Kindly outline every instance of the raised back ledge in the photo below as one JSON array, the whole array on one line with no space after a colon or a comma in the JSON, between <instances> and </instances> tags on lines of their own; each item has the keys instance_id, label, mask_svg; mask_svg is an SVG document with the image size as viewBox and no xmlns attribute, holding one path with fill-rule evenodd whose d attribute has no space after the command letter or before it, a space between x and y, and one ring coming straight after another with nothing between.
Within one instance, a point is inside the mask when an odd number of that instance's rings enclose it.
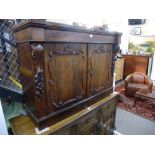
<instances>
[{"instance_id":1,"label":"raised back ledge","mask_svg":"<svg viewBox=\"0 0 155 155\"><path fill-rule=\"evenodd\" d=\"M122 33L113 31L105 31L90 29L84 27L78 26L69 25L60 23L49 22L45 20L47 19L27 19L25 20L19 24L15 25L13 28L13 32L17 32L27 28L30 27L38 27L46 29L52 29L57 30L70 31L74 32L89 33L96 34L107 35L111 35L109 36L113 35L120 36L122 35Z\"/></svg>"}]
</instances>

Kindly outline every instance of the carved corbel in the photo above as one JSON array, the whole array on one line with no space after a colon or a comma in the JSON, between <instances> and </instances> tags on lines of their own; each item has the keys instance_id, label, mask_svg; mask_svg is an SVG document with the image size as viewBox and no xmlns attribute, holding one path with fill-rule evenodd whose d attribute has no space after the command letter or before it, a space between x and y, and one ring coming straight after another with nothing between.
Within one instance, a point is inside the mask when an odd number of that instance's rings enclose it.
<instances>
[{"instance_id":1,"label":"carved corbel","mask_svg":"<svg viewBox=\"0 0 155 155\"><path fill-rule=\"evenodd\" d=\"M114 74L115 68L115 62L117 59L117 54L120 50L120 46L117 44L113 46L112 60L112 76Z\"/></svg>"},{"instance_id":2,"label":"carved corbel","mask_svg":"<svg viewBox=\"0 0 155 155\"><path fill-rule=\"evenodd\" d=\"M31 55L34 60L36 57L37 54L38 56L38 52L39 54L43 52L44 49L42 45L40 44L31 44Z\"/></svg>"},{"instance_id":3,"label":"carved corbel","mask_svg":"<svg viewBox=\"0 0 155 155\"><path fill-rule=\"evenodd\" d=\"M35 44L31 44L31 55L33 60L33 64L34 78L35 92L37 97L39 101L42 99L44 92L44 81L43 66L43 51L44 49L42 45L41 44L33 43Z\"/></svg>"}]
</instances>

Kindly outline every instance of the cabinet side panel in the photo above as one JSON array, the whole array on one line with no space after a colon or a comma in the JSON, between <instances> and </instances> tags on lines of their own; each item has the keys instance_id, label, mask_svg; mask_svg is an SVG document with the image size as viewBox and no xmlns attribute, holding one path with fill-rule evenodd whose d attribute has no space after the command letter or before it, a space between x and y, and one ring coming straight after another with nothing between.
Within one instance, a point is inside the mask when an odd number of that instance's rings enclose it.
<instances>
[{"instance_id":1,"label":"cabinet side panel","mask_svg":"<svg viewBox=\"0 0 155 155\"><path fill-rule=\"evenodd\" d=\"M35 104L34 85L33 87L33 76L32 63L30 53L30 47L29 43L22 43L24 44L19 44L17 45L19 58L20 68L22 83L23 90L24 102L28 108L29 108L32 113L36 113Z\"/></svg>"}]
</instances>

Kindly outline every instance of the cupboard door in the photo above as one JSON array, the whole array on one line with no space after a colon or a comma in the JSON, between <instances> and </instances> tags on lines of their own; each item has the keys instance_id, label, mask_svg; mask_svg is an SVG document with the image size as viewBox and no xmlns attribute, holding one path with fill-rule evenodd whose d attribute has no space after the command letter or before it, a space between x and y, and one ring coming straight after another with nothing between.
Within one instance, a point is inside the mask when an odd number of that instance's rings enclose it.
<instances>
[{"instance_id":1,"label":"cupboard door","mask_svg":"<svg viewBox=\"0 0 155 155\"><path fill-rule=\"evenodd\" d=\"M45 62L45 66L47 75L46 80L47 91L48 107L49 112L53 111L58 108L62 108L66 106L68 106L85 98L86 96L86 67L87 63L86 54L86 44L70 43L49 43L51 44L46 44Z\"/></svg>"},{"instance_id":2,"label":"cupboard door","mask_svg":"<svg viewBox=\"0 0 155 155\"><path fill-rule=\"evenodd\" d=\"M112 72L111 68L112 60L112 45L108 44L89 44L88 47L88 76L87 89L88 97L94 95L98 93L102 93L104 91L108 88L112 86Z\"/></svg>"}]
</instances>

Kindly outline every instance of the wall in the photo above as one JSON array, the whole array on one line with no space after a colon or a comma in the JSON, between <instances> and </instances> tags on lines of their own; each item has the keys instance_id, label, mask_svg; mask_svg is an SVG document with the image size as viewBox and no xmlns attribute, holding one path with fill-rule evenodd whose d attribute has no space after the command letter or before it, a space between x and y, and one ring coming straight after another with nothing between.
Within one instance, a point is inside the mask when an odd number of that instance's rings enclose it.
<instances>
[{"instance_id":1,"label":"wall","mask_svg":"<svg viewBox=\"0 0 155 155\"><path fill-rule=\"evenodd\" d=\"M155 20L153 19L146 19L145 22L145 24L139 25L133 25L129 26L129 30L131 30L135 28L140 28L141 33L138 35L130 35L130 42L134 42L133 43L138 45L142 43L144 43L150 41L155 41L155 27L154 29L155 25Z\"/></svg>"},{"instance_id":2,"label":"wall","mask_svg":"<svg viewBox=\"0 0 155 155\"><path fill-rule=\"evenodd\" d=\"M135 44L135 45L139 45L144 44L150 42L151 42L155 43L155 19L146 19L145 22L145 24L141 25L129 26L129 30L131 30L131 29L136 27L140 27L141 31L141 34L139 35L130 35L129 42L131 42ZM152 47L153 47L154 56L153 60L152 71L150 78L155 81L155 47L151 46Z\"/></svg>"},{"instance_id":3,"label":"wall","mask_svg":"<svg viewBox=\"0 0 155 155\"><path fill-rule=\"evenodd\" d=\"M122 33L121 42L120 46L122 51L122 54L126 54L128 50L129 36L129 30L128 23L128 19L113 19L109 20L103 20L104 25L105 24L107 24L108 28L109 28L109 30L121 32Z\"/></svg>"},{"instance_id":4,"label":"wall","mask_svg":"<svg viewBox=\"0 0 155 155\"><path fill-rule=\"evenodd\" d=\"M154 80L154 86L155 84L155 54L154 52L153 64L152 68L151 79Z\"/></svg>"}]
</instances>

